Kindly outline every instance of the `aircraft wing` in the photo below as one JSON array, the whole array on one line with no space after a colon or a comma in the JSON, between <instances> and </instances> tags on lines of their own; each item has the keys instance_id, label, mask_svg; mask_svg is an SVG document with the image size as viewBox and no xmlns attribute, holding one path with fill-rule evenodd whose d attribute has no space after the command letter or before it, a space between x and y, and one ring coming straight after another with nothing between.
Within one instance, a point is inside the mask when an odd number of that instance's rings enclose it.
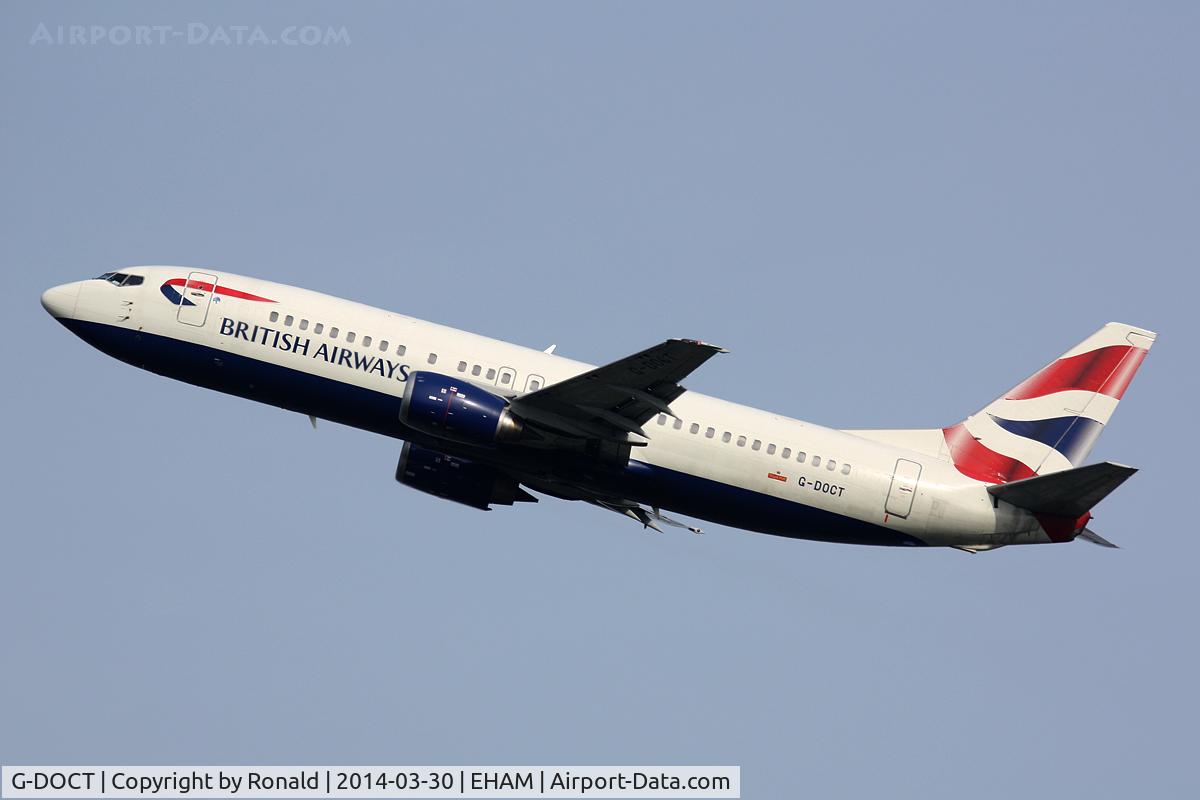
<instances>
[{"instance_id":1,"label":"aircraft wing","mask_svg":"<svg viewBox=\"0 0 1200 800\"><path fill-rule=\"evenodd\" d=\"M638 445L646 443L630 439L630 433L648 439L642 425L657 413L673 415L668 405L686 390L678 383L714 355L728 351L714 345L688 339L671 339L635 354L512 400L511 409L518 416L568 435Z\"/></svg>"}]
</instances>

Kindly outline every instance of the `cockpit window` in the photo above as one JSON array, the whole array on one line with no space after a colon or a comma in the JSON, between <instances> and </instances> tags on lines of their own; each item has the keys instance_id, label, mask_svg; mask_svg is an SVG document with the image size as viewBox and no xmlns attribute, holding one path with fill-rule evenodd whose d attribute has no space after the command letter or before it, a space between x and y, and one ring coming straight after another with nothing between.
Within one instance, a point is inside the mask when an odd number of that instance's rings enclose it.
<instances>
[{"instance_id":1,"label":"cockpit window","mask_svg":"<svg viewBox=\"0 0 1200 800\"><path fill-rule=\"evenodd\" d=\"M117 286L134 286L141 285L144 280L143 276L129 275L124 273L114 272L109 272L97 277L98 280L105 280Z\"/></svg>"}]
</instances>

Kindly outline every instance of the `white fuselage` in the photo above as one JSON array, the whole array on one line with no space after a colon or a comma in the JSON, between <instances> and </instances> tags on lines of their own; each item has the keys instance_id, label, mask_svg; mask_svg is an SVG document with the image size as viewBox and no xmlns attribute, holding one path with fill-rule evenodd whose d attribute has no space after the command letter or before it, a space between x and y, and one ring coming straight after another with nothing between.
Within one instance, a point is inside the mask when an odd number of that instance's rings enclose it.
<instances>
[{"instance_id":1,"label":"white fuselage","mask_svg":"<svg viewBox=\"0 0 1200 800\"><path fill-rule=\"evenodd\" d=\"M591 370L588 364L319 293L272 282L205 269L221 287L235 287L237 294L215 295L204 314L198 307L172 303L168 281L188 278L191 269L170 267L139 267L122 271L144 278L140 285L119 287L102 280L83 281L50 290L43 302L68 327L101 349L131 363L189 381L404 438L404 430L383 430L377 416L360 420L354 407L331 409L330 386L354 387L399 402L409 375L419 370L441 372L510 398ZM689 391L670 404L677 420L662 414L645 424L649 445L632 449L631 461L745 491L737 497L773 498L893 532L905 543L973 547L1050 541L1032 514L993 500L984 483L965 477L942 454L901 448ZM224 355L240 364L261 365L265 387L282 368L299 380L286 403L273 390L223 383ZM738 526L739 508L712 513L700 498L692 504L675 492L661 507ZM188 369L173 371L167 343L196 346L178 357ZM745 512L747 521L787 506L770 503ZM827 539L819 529L781 533L801 538ZM321 398L304 397L311 378L325 379L312 385ZM740 526L781 534L757 522ZM656 496L630 498L659 506Z\"/></svg>"}]
</instances>

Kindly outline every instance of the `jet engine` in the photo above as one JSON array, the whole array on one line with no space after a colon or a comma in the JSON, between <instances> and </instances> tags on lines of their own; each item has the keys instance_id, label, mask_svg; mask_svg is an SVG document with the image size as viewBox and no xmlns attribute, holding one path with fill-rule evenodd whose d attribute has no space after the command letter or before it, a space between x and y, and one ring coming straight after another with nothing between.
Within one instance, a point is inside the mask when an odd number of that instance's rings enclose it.
<instances>
[{"instance_id":1,"label":"jet engine","mask_svg":"<svg viewBox=\"0 0 1200 800\"><path fill-rule=\"evenodd\" d=\"M453 441L476 445L487 445L519 439L523 428L522 422L511 414L507 400L461 379L434 372L416 371L409 375L400 411L400 421L410 427L431 435Z\"/></svg>"},{"instance_id":2,"label":"jet engine","mask_svg":"<svg viewBox=\"0 0 1200 800\"><path fill-rule=\"evenodd\" d=\"M397 465L396 481L426 493L483 510L490 510L490 504L511 505L515 502L537 502L536 498L524 491L516 480L494 468L468 459L453 456L406 442Z\"/></svg>"}]
</instances>

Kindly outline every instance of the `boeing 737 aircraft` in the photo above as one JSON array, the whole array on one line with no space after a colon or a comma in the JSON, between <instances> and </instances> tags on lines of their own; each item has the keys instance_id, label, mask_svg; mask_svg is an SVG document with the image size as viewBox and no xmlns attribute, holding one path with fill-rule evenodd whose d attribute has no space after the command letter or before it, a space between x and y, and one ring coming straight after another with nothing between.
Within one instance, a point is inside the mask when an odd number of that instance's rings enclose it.
<instances>
[{"instance_id":1,"label":"boeing 737 aircraft","mask_svg":"<svg viewBox=\"0 0 1200 800\"><path fill-rule=\"evenodd\" d=\"M656 530L663 524L698 529L669 518L664 510L729 526L792 538L875 545L946 546L974 552L1010 545L1083 540L1113 546L1087 527L1093 507L1136 470L1114 463L1083 464L1154 340L1154 332L1112 322L962 422L928 430L835 430L686 391L680 382L722 349L699 341L675 338L600 367L439 325L311 291L227 273L176 267L137 267L51 288L41 296L44 308L78 337L110 356L158 374L295 411L404 440L395 479L412 488L484 510L537 499L527 491L600 505Z\"/></svg>"}]
</instances>

